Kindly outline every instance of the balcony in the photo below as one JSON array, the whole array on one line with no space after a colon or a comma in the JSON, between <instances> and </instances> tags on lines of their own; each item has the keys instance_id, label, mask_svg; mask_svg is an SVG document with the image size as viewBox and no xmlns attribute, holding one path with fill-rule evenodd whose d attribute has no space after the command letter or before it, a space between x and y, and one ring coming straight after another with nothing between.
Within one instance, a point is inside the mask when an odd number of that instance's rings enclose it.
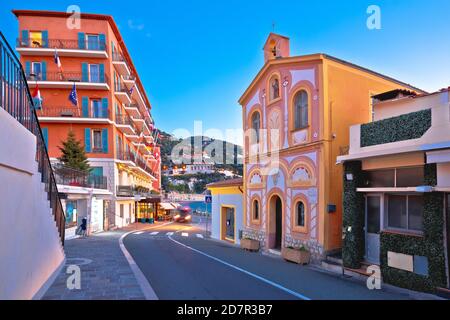
<instances>
[{"instance_id":1,"label":"balcony","mask_svg":"<svg viewBox=\"0 0 450 320\"><path fill-rule=\"evenodd\" d=\"M124 106L125 109L132 118L133 116L133 119L137 118L141 118L141 114L139 110L139 105L138 105L134 103L130 103Z\"/></svg>"},{"instance_id":2,"label":"balcony","mask_svg":"<svg viewBox=\"0 0 450 320\"><path fill-rule=\"evenodd\" d=\"M32 89L37 82L40 88L56 88L71 89L76 82L76 89L101 90L109 90L109 80L107 75L105 74L101 76L93 77L86 76L79 72L47 72L43 74L34 75L36 74L30 74L26 76L29 85Z\"/></svg>"},{"instance_id":3,"label":"balcony","mask_svg":"<svg viewBox=\"0 0 450 320\"><path fill-rule=\"evenodd\" d=\"M152 179L156 179L154 171L151 168L149 163L145 160L144 160L139 156L137 156L133 153L129 151L127 152L128 151L119 150L117 153L117 159L121 161L127 162L131 165L131 169L147 175Z\"/></svg>"},{"instance_id":4,"label":"balcony","mask_svg":"<svg viewBox=\"0 0 450 320\"><path fill-rule=\"evenodd\" d=\"M114 52L112 56L112 60L113 64L116 68L120 75L127 77L129 77L131 74L130 70L126 61L122 54L121 54L118 52Z\"/></svg>"},{"instance_id":5,"label":"balcony","mask_svg":"<svg viewBox=\"0 0 450 320\"><path fill-rule=\"evenodd\" d=\"M90 188L99 189L107 189L107 177L103 176L98 176L71 168L65 166L59 165L54 165L56 183L59 185L78 187Z\"/></svg>"},{"instance_id":6,"label":"balcony","mask_svg":"<svg viewBox=\"0 0 450 320\"><path fill-rule=\"evenodd\" d=\"M115 119L115 121L117 128L121 130L124 134L129 135L135 135L137 132L135 128L134 124L132 120L128 115L120 114L116 114Z\"/></svg>"},{"instance_id":7,"label":"balcony","mask_svg":"<svg viewBox=\"0 0 450 320\"><path fill-rule=\"evenodd\" d=\"M129 89L128 89L123 85L118 88L115 88L115 95L116 97L121 103L126 104L131 104L132 100L131 101Z\"/></svg>"},{"instance_id":8,"label":"balcony","mask_svg":"<svg viewBox=\"0 0 450 320\"><path fill-rule=\"evenodd\" d=\"M53 56L54 54L55 48L58 49L58 55L61 57L75 57L98 58L108 58L108 49L106 43L98 41L94 42L90 41L85 41L84 45L77 40L61 39L55 39L41 40L41 42L25 39L18 38L16 44L16 49L22 56Z\"/></svg>"},{"instance_id":9,"label":"balcony","mask_svg":"<svg viewBox=\"0 0 450 320\"><path fill-rule=\"evenodd\" d=\"M117 185L116 195L119 197L135 197L133 196L147 197L153 195L152 191L148 188L140 186L125 186L119 185L118 187Z\"/></svg>"},{"instance_id":10,"label":"balcony","mask_svg":"<svg viewBox=\"0 0 450 320\"><path fill-rule=\"evenodd\" d=\"M80 107L70 106L44 106L40 109L36 110L38 117L40 121L53 122L57 122L84 123L92 123L111 124L112 122L110 119L110 112L106 110L86 110L84 113Z\"/></svg>"},{"instance_id":11,"label":"balcony","mask_svg":"<svg viewBox=\"0 0 450 320\"><path fill-rule=\"evenodd\" d=\"M121 81L125 84L128 89L130 89L134 86L136 82L136 78L135 76L130 74L131 75L121 75Z\"/></svg>"}]
</instances>

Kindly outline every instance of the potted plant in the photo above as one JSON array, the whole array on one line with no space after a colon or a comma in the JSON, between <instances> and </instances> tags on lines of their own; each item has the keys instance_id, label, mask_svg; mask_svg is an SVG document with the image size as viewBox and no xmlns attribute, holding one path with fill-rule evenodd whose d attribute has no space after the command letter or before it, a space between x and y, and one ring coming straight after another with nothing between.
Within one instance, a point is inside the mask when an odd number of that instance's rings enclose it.
<instances>
[{"instance_id":1,"label":"potted plant","mask_svg":"<svg viewBox=\"0 0 450 320\"><path fill-rule=\"evenodd\" d=\"M310 252L306 247L302 245L301 247L297 248L291 247L287 247L282 249L282 256L285 260L293 262L302 265L309 264L310 260Z\"/></svg>"},{"instance_id":2,"label":"potted plant","mask_svg":"<svg viewBox=\"0 0 450 320\"><path fill-rule=\"evenodd\" d=\"M256 240L251 239L247 237L242 239L241 238L240 244L241 248L245 250L252 251L259 251L260 247L260 242Z\"/></svg>"}]
</instances>

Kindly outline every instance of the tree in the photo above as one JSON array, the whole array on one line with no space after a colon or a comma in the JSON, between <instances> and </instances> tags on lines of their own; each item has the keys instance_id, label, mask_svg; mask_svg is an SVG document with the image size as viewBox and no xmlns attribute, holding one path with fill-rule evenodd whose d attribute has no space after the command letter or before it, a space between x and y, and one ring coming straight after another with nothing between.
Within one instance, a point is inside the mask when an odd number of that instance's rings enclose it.
<instances>
[{"instance_id":1,"label":"tree","mask_svg":"<svg viewBox=\"0 0 450 320\"><path fill-rule=\"evenodd\" d=\"M63 147L58 147L62 153L62 154L58 159L64 166L78 170L88 173L91 171L90 165L89 165L85 150L80 141L76 139L75 135L73 131L69 131L66 141L62 142Z\"/></svg>"}]
</instances>

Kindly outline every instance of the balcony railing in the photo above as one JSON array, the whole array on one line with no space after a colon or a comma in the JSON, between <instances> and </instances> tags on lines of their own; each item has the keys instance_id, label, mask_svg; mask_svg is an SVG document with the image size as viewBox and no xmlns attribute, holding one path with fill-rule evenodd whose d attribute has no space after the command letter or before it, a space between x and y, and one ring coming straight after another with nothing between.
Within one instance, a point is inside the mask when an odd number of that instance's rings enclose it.
<instances>
[{"instance_id":1,"label":"balcony railing","mask_svg":"<svg viewBox=\"0 0 450 320\"><path fill-rule=\"evenodd\" d=\"M71 83L76 82L99 83L104 84L102 83L109 84L109 79L106 74L94 76L85 75L79 72L47 72L42 74L29 74L25 77L29 81L42 81L65 82L69 82Z\"/></svg>"},{"instance_id":2,"label":"balcony railing","mask_svg":"<svg viewBox=\"0 0 450 320\"><path fill-rule=\"evenodd\" d=\"M110 119L110 112L106 110L101 109L97 110L88 110L87 114L83 112L80 107L70 106L48 106L44 105L42 108L37 110L38 117L68 117L81 118L104 119Z\"/></svg>"},{"instance_id":3,"label":"balcony railing","mask_svg":"<svg viewBox=\"0 0 450 320\"><path fill-rule=\"evenodd\" d=\"M124 186L119 185L117 188L116 192L117 196L122 197L129 197L138 196L143 196L143 197L152 195L152 194L151 190L145 187L139 186Z\"/></svg>"},{"instance_id":4,"label":"balcony railing","mask_svg":"<svg viewBox=\"0 0 450 320\"><path fill-rule=\"evenodd\" d=\"M123 125L128 125L132 127L134 130L134 125L133 121L128 115L124 114L116 114L115 119L116 124Z\"/></svg>"},{"instance_id":5,"label":"balcony railing","mask_svg":"<svg viewBox=\"0 0 450 320\"><path fill-rule=\"evenodd\" d=\"M126 60L121 53L117 52L114 52L112 55L112 60L116 62L125 62L126 64Z\"/></svg>"},{"instance_id":6,"label":"balcony railing","mask_svg":"<svg viewBox=\"0 0 450 320\"><path fill-rule=\"evenodd\" d=\"M57 184L61 185L70 186L90 188L101 189L107 189L107 177L103 176L98 176L71 168L65 166L59 165L54 165L55 176Z\"/></svg>"},{"instance_id":7,"label":"balcony railing","mask_svg":"<svg viewBox=\"0 0 450 320\"><path fill-rule=\"evenodd\" d=\"M132 162L137 166L143 170L149 173L154 177L156 177L154 171L153 171L148 163L140 157L135 155L133 152L129 151L125 151L119 150L117 153L117 157L119 160Z\"/></svg>"},{"instance_id":8,"label":"balcony railing","mask_svg":"<svg viewBox=\"0 0 450 320\"><path fill-rule=\"evenodd\" d=\"M26 39L18 38L16 44L17 48L48 48L55 49L53 48L62 49L84 50L107 51L107 47L106 43L99 40L98 41L86 40L80 43L78 40L66 39L49 39L47 40L43 39L39 41L34 40L30 39Z\"/></svg>"},{"instance_id":9,"label":"balcony railing","mask_svg":"<svg viewBox=\"0 0 450 320\"><path fill-rule=\"evenodd\" d=\"M65 216L58 192L57 185L53 169L50 162L44 138L33 103L24 72L20 63L13 50L5 39L4 35L0 31L0 106L33 134L36 136L36 153L35 157L38 170L41 174L41 181L45 185L45 189L52 213L63 245L65 236Z\"/></svg>"}]
</instances>

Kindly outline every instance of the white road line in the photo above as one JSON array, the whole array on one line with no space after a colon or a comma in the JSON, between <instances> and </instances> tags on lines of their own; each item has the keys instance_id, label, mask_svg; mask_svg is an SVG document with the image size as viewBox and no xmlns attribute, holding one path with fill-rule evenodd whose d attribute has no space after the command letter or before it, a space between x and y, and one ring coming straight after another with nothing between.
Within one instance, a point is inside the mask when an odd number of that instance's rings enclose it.
<instances>
[{"instance_id":1,"label":"white road line","mask_svg":"<svg viewBox=\"0 0 450 320\"><path fill-rule=\"evenodd\" d=\"M132 231L124 234L119 238L119 246L135 276L136 279L139 284L144 295L147 300L159 300L155 292L151 286L147 279L139 267L136 263L131 255L124 245L123 240L125 237L135 232ZM171 223L170 222L161 225L148 228L148 229L152 229L162 227Z\"/></svg>"},{"instance_id":2,"label":"white road line","mask_svg":"<svg viewBox=\"0 0 450 320\"><path fill-rule=\"evenodd\" d=\"M167 232L166 234L167 236L171 236L175 233L173 232Z\"/></svg>"},{"instance_id":3,"label":"white road line","mask_svg":"<svg viewBox=\"0 0 450 320\"><path fill-rule=\"evenodd\" d=\"M184 237L188 237L190 235L187 233L182 233L181 235Z\"/></svg>"},{"instance_id":4,"label":"white road line","mask_svg":"<svg viewBox=\"0 0 450 320\"><path fill-rule=\"evenodd\" d=\"M279 289L303 300L311 300L311 299L299 293L298 293L272 281L255 274L251 272L231 264L225 261L210 255L199 250L186 245L180 242L175 240L171 237L169 237L170 240L188 249L207 257L215 261L223 264L229 267L246 274L263 282Z\"/></svg>"},{"instance_id":5,"label":"white road line","mask_svg":"<svg viewBox=\"0 0 450 320\"><path fill-rule=\"evenodd\" d=\"M160 233L158 232L153 232L151 233L150 234L150 235L154 236Z\"/></svg>"},{"instance_id":6,"label":"white road line","mask_svg":"<svg viewBox=\"0 0 450 320\"><path fill-rule=\"evenodd\" d=\"M197 238L204 238L202 234L196 234Z\"/></svg>"},{"instance_id":7,"label":"white road line","mask_svg":"<svg viewBox=\"0 0 450 320\"><path fill-rule=\"evenodd\" d=\"M134 235L139 235L145 233L142 231L138 231L140 232L135 232Z\"/></svg>"}]
</instances>

